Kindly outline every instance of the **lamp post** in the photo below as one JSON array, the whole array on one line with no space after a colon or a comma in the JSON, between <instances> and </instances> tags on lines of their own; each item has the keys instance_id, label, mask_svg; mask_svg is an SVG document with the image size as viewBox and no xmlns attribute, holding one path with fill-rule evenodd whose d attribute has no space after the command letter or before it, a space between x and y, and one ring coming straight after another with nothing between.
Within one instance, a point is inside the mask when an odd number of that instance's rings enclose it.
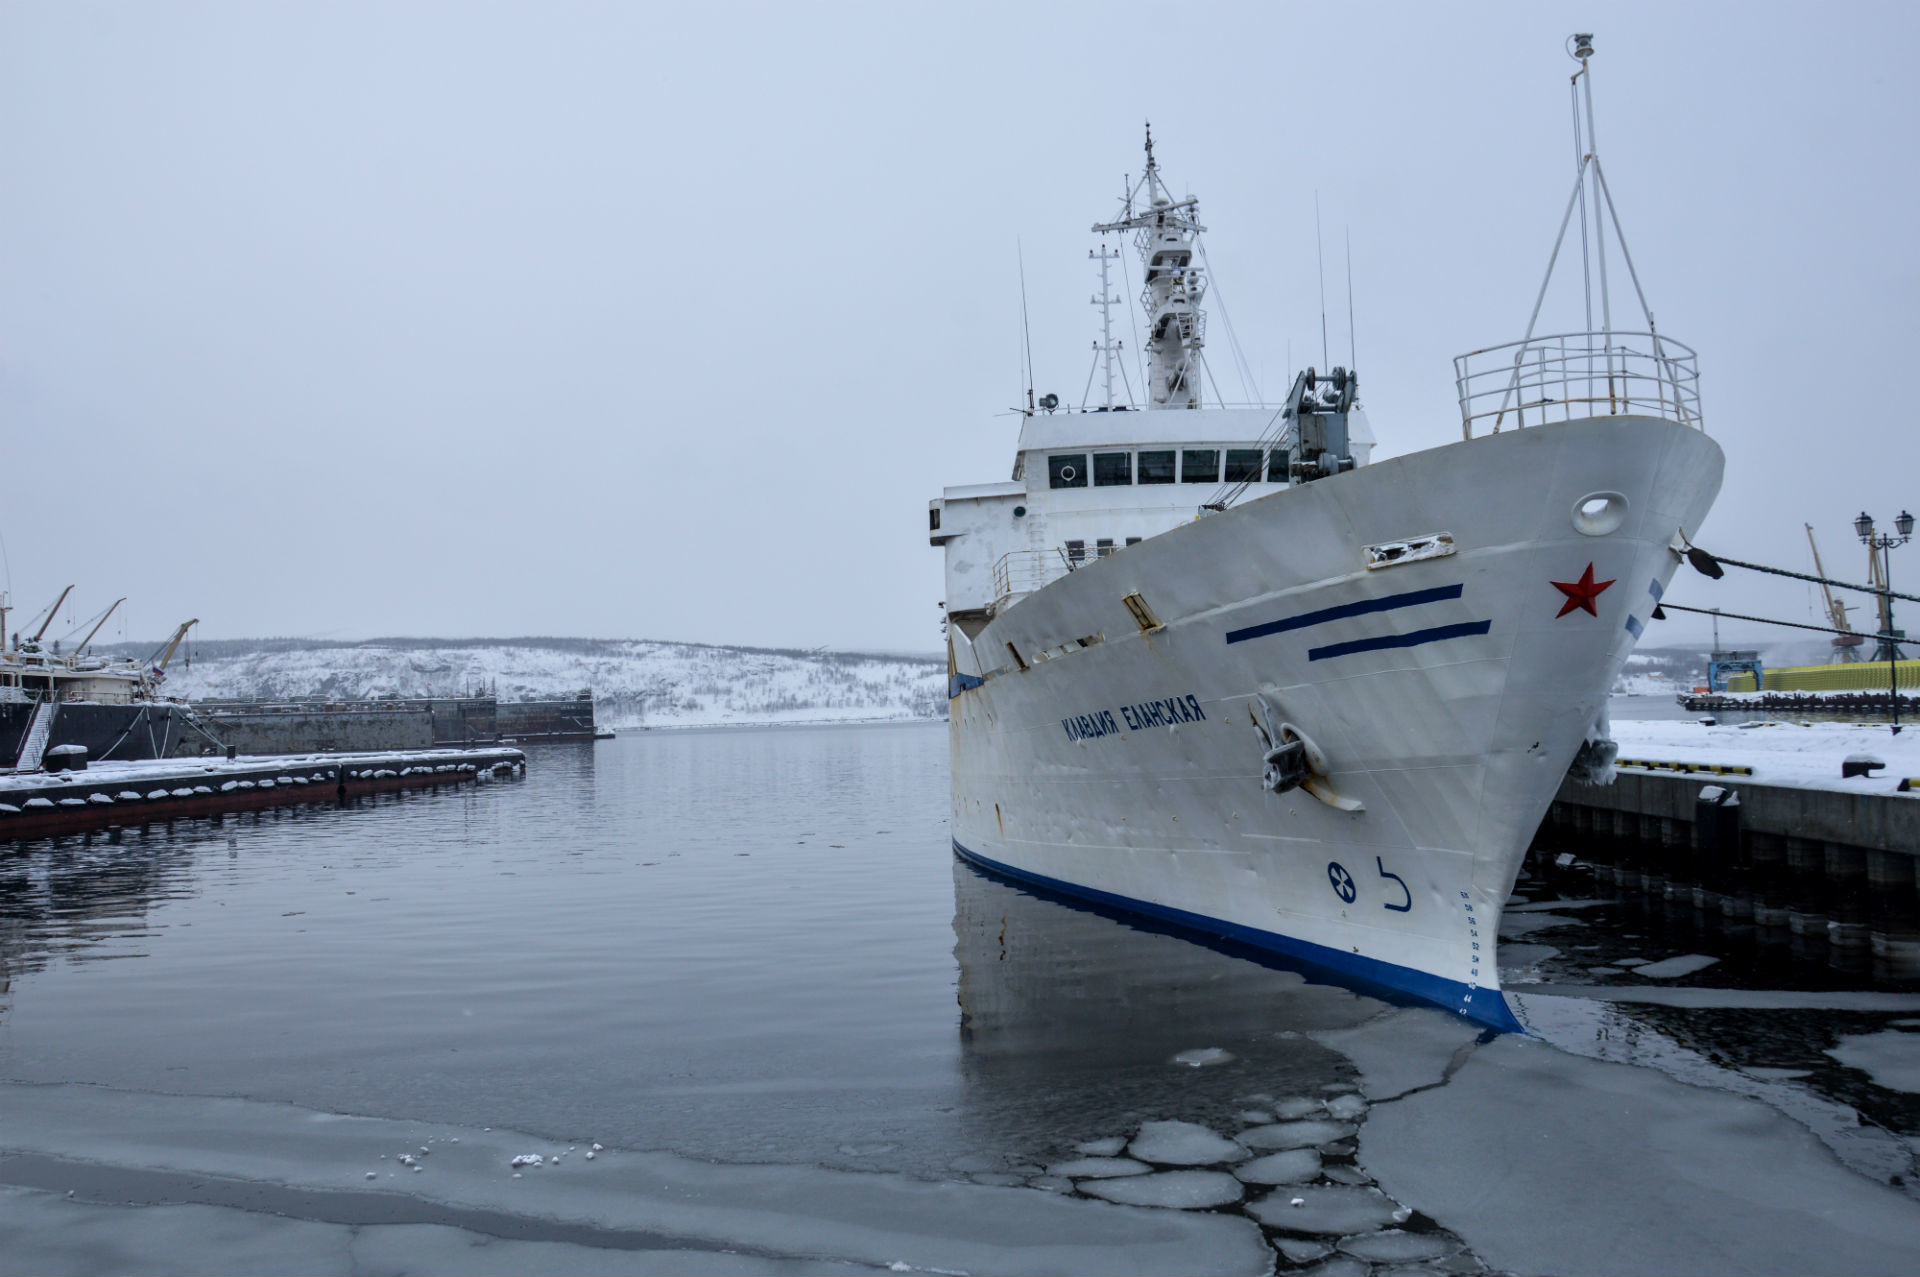
<instances>
[{"instance_id":1,"label":"lamp post","mask_svg":"<svg viewBox=\"0 0 1920 1277\"><path fill-rule=\"evenodd\" d=\"M1904 509L1895 521L1896 533L1875 533L1873 518L1864 511L1853 521L1861 542L1881 555L1880 587L1882 594L1882 640L1888 655L1893 734L1899 734L1901 727L1899 718L1900 704L1897 675L1898 648L1893 625L1890 568L1890 548L1907 543L1911 538L1916 518Z\"/></svg>"}]
</instances>

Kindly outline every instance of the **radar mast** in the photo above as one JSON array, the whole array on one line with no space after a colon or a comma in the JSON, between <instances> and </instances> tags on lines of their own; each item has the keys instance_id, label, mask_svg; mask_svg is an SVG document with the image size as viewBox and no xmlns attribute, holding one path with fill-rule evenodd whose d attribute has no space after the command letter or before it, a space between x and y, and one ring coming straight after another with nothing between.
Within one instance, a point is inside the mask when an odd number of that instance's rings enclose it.
<instances>
[{"instance_id":1,"label":"radar mast","mask_svg":"<svg viewBox=\"0 0 1920 1277\"><path fill-rule=\"evenodd\" d=\"M1206 290L1205 272L1195 264L1195 237L1206 229L1197 221L1197 199L1173 200L1163 181L1156 161L1149 122L1145 142L1146 163L1142 177L1127 194L1120 218L1093 226L1097 234L1134 230L1145 273L1141 302L1147 317L1147 407L1157 409L1191 409L1200 407L1198 370L1205 337L1205 312L1198 306Z\"/></svg>"}]
</instances>

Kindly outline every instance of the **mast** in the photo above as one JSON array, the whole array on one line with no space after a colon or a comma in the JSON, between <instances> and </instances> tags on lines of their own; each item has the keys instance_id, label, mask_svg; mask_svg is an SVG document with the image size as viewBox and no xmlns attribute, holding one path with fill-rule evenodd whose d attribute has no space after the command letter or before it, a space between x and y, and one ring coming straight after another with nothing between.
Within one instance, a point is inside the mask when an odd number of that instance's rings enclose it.
<instances>
[{"instance_id":1,"label":"mast","mask_svg":"<svg viewBox=\"0 0 1920 1277\"><path fill-rule=\"evenodd\" d=\"M1101 338L1094 346L1096 358L1103 373L1103 390L1102 407L1110 409L1116 407L1114 386L1115 358L1123 345L1112 336L1112 307L1121 303L1121 298L1113 294L1110 281L1110 269L1112 262L1118 259L1121 250L1102 244L1098 249L1090 250L1089 257L1099 262L1100 276L1100 290L1090 303L1101 308Z\"/></svg>"},{"instance_id":2,"label":"mast","mask_svg":"<svg viewBox=\"0 0 1920 1277\"><path fill-rule=\"evenodd\" d=\"M1204 272L1193 264L1196 236L1206 229L1197 222L1197 199L1173 200L1162 179L1155 159L1149 123L1145 136L1146 166L1140 182L1127 195L1120 218L1092 227L1099 234L1133 230L1146 275L1141 301L1147 316L1148 408L1191 409L1199 407L1199 357L1204 344L1205 312L1198 307L1207 287Z\"/></svg>"}]
</instances>

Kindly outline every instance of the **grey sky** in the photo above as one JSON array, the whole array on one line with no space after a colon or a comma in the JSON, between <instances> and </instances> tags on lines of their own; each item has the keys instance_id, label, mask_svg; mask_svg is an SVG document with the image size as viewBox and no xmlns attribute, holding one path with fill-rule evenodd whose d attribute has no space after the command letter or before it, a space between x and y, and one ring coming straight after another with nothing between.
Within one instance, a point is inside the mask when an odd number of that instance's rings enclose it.
<instances>
[{"instance_id":1,"label":"grey sky","mask_svg":"<svg viewBox=\"0 0 1920 1277\"><path fill-rule=\"evenodd\" d=\"M75 619L126 593L134 638L199 615L207 635L569 634L923 649L938 645L939 555L924 542L925 501L945 485L1007 476L1020 357L1016 240L1024 247L1039 387L1079 400L1095 331L1089 223L1110 213L1150 116L1169 180L1199 196L1215 273L1213 370L1233 398L1220 299L1268 396L1320 353L1313 231L1316 188L1327 233L1334 362L1346 362L1342 236L1351 229L1364 395L1385 456L1458 438L1450 357L1520 335L1571 179L1565 35L1594 29L1599 144L1661 329L1699 348L1706 422L1729 453L1726 491L1701 540L1728 553L1801 567L1810 520L1836 574L1862 574L1851 516L1920 507L1908 386L1916 336L1914 9L1889 6L957 6L22 4L0 6L0 516L19 620L76 580ZM1812 620L1800 586L1681 577L1670 598ZM1895 584L1920 585L1920 550L1908 550ZM1703 631L1676 620L1647 643Z\"/></svg>"}]
</instances>

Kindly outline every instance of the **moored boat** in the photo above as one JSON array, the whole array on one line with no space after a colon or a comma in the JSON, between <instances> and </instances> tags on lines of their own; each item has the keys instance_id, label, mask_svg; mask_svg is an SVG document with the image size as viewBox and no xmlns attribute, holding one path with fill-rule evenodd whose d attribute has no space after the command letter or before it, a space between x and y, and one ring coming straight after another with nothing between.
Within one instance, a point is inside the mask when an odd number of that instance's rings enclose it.
<instances>
[{"instance_id":1,"label":"moored boat","mask_svg":"<svg viewBox=\"0 0 1920 1277\"><path fill-rule=\"evenodd\" d=\"M945 549L955 851L995 872L1292 956L1356 980L1406 991L1497 1027L1516 1027L1500 991L1495 949L1499 917L1528 844L1569 766L1606 772L1605 698L1720 486L1723 454L1702 428L1694 353L1656 330L1617 330L1601 271L1601 324L1572 333L1527 336L1456 360L1463 439L1378 462L1353 370L1301 371L1284 403L1271 407L1203 403L1206 281L1197 200L1172 198L1148 137L1146 169L1118 215L1093 231L1134 237L1145 279L1145 403L1120 403L1112 390L1117 342L1105 341L1107 399L1074 409L1028 400L1011 482L951 488L929 505L930 540ZM1600 215L1613 209L1591 140L1589 105L1571 217L1604 255ZM1592 45L1579 37L1580 91Z\"/></svg>"}]
</instances>

